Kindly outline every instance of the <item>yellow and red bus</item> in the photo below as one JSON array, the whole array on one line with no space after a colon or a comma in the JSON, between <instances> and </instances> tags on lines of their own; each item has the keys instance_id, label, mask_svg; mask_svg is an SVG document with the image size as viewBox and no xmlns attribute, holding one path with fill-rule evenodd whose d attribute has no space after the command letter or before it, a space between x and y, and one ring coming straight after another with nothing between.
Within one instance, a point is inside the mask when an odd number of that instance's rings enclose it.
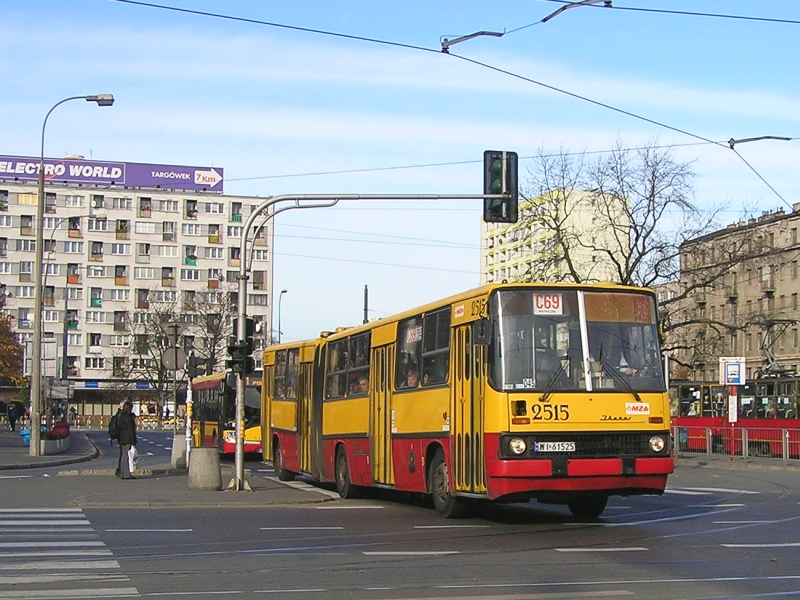
<instances>
[{"instance_id":1,"label":"yellow and red bus","mask_svg":"<svg viewBox=\"0 0 800 600\"><path fill-rule=\"evenodd\" d=\"M235 454L235 426L236 390L234 373L220 372L192 379L192 394L193 404L192 427L193 443L195 447L218 447L220 454ZM262 452L260 415L261 403L261 371L256 371L245 378L245 408L244 453Z\"/></svg>"},{"instance_id":2,"label":"yellow and red bus","mask_svg":"<svg viewBox=\"0 0 800 600\"><path fill-rule=\"evenodd\" d=\"M490 284L386 319L321 335L318 339L267 347L265 351L262 401L264 458L272 461L281 481L302 474L324 481L334 481L342 498L357 497L367 486L431 494L435 507L445 517L464 516L474 500L530 500L568 505L573 514L584 519L601 515L610 495L662 494L673 465L670 443L669 401L660 356L656 299L651 290L607 284Z\"/></svg>"}]
</instances>

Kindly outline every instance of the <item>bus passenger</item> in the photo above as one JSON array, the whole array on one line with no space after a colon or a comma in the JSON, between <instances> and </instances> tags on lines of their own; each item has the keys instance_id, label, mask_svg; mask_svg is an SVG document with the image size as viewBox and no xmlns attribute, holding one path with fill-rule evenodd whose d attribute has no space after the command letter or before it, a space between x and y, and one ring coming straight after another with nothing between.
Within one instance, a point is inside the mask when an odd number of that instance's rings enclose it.
<instances>
[{"instance_id":1,"label":"bus passenger","mask_svg":"<svg viewBox=\"0 0 800 600\"><path fill-rule=\"evenodd\" d=\"M367 394L369 390L369 380L367 375L362 375L358 381L359 392Z\"/></svg>"},{"instance_id":2,"label":"bus passenger","mask_svg":"<svg viewBox=\"0 0 800 600\"><path fill-rule=\"evenodd\" d=\"M419 377L417 371L413 370L410 370L407 375L406 381L405 383L405 387L418 387Z\"/></svg>"}]
</instances>

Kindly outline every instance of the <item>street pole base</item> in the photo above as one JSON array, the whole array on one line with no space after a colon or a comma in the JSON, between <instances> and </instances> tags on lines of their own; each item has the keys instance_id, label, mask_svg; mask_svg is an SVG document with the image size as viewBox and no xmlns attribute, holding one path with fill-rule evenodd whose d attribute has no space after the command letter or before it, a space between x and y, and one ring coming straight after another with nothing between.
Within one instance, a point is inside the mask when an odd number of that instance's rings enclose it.
<instances>
[{"instance_id":1,"label":"street pole base","mask_svg":"<svg viewBox=\"0 0 800 600\"><path fill-rule=\"evenodd\" d=\"M249 483L246 479L241 480L239 483L235 477L230 480L230 481L225 491L253 491ZM241 485L238 484L241 483Z\"/></svg>"}]
</instances>

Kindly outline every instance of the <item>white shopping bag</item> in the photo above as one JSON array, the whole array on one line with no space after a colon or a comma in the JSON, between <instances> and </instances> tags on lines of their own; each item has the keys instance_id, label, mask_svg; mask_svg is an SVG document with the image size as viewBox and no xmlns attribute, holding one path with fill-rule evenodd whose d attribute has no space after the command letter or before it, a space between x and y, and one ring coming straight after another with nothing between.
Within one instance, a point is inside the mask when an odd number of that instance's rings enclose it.
<instances>
[{"instance_id":1,"label":"white shopping bag","mask_svg":"<svg viewBox=\"0 0 800 600\"><path fill-rule=\"evenodd\" d=\"M138 452L135 446L131 446L128 452L129 469L131 473L137 469L138 465Z\"/></svg>"}]
</instances>

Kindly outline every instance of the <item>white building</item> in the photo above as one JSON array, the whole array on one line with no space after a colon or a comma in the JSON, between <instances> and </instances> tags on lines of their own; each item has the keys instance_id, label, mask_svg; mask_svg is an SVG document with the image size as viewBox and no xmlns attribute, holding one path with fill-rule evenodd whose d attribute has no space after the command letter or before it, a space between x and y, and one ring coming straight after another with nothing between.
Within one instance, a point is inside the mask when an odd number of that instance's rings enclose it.
<instances>
[{"instance_id":1,"label":"white building","mask_svg":"<svg viewBox=\"0 0 800 600\"><path fill-rule=\"evenodd\" d=\"M627 229L628 222L622 201L601 197L591 192L572 190L565 194L559 191L520 202L518 224L483 223L481 235L481 283L509 281L563 281L567 273L562 250L556 240L559 235L569 247L570 255L581 280L587 282L616 281L618 277L608 254L617 256L628 252L627 237L619 234Z\"/></svg>"},{"instance_id":2,"label":"white building","mask_svg":"<svg viewBox=\"0 0 800 600\"><path fill-rule=\"evenodd\" d=\"M131 390L129 395L152 399L144 374L137 374L137 361L143 360L132 326L159 303L170 304L190 315L201 301L204 308L236 299L243 222L263 198L222 195L223 169L86 161L79 157L46 161L45 206L43 223L36 223L38 158L0 156L0 297L3 311L14 317L21 342L33 340L34 280L36 229L43 226L44 239L43 308L43 374L58 380L68 379L80 414L105 414L111 407L97 405L103 390ZM255 317L257 330L256 367L260 368L259 347L270 340L271 322L273 224L268 220L255 241L248 290L248 316ZM183 348L200 356L210 355L195 314L180 340ZM226 340L216 340L216 370L224 366ZM226 321L230 321L230 311L220 311Z\"/></svg>"}]
</instances>

